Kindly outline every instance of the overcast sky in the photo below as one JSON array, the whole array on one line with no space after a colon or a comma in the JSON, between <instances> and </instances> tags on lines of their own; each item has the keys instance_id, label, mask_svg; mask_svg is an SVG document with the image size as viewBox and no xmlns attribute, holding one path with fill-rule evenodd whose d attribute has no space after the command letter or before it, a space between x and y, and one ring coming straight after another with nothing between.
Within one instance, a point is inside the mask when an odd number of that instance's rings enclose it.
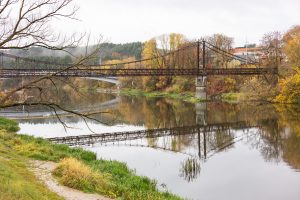
<instances>
[{"instance_id":1,"label":"overcast sky","mask_svg":"<svg viewBox=\"0 0 300 200\"><path fill-rule=\"evenodd\" d=\"M235 38L235 46L239 46L245 44L246 40L250 43L255 43L259 42L264 33L270 32L275 30L284 31L292 26L300 23L300 0L76 0L76 4L80 7L77 17L82 21L65 23L63 20L55 25L60 31L80 31L91 32L95 38L99 33L111 42L118 43L123 43L137 41L145 41L153 37L166 33L181 33L192 39L197 38L215 33L222 33Z\"/></svg>"}]
</instances>

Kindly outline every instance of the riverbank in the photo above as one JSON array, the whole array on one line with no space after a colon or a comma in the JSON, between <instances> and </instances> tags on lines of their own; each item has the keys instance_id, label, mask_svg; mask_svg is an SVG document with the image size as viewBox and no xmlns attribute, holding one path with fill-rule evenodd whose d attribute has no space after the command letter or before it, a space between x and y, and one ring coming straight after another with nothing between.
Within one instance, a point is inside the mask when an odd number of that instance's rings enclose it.
<instances>
[{"instance_id":1,"label":"riverbank","mask_svg":"<svg viewBox=\"0 0 300 200\"><path fill-rule=\"evenodd\" d=\"M151 98L156 97L162 97L167 98L178 99L190 102L193 103L206 101L204 99L198 98L195 97L194 93L190 92L178 93L170 93L161 91L149 92L144 91L136 89L122 89L120 92L120 94L131 96L143 96Z\"/></svg>"},{"instance_id":2,"label":"riverbank","mask_svg":"<svg viewBox=\"0 0 300 200\"><path fill-rule=\"evenodd\" d=\"M71 148L65 145L52 144L47 140L30 136L15 134L18 129L18 124L11 120L0 118L0 178L1 182L0 189L0 199L61 199L63 198L51 191L37 179L34 175L28 168L28 163L35 160L57 162L57 167L54 171L53 176L57 179L60 184L89 193L97 193L110 198L127 199L169 199L171 200L180 198L167 192L162 192L158 191L156 182L146 177L138 176L124 164L116 161L98 160L93 152L87 151L80 148Z\"/></svg>"},{"instance_id":3,"label":"riverbank","mask_svg":"<svg viewBox=\"0 0 300 200\"><path fill-rule=\"evenodd\" d=\"M122 89L120 92L121 94L131 96L143 96L151 98L152 97L163 97L167 98L178 99L193 103L202 102L206 101L205 100L200 98L196 98L194 93L192 92L175 93L171 93L160 91L150 92L146 92L141 90L135 89ZM244 100L244 95L241 93L222 93L217 99L221 101L228 102L239 102Z\"/></svg>"}]
</instances>

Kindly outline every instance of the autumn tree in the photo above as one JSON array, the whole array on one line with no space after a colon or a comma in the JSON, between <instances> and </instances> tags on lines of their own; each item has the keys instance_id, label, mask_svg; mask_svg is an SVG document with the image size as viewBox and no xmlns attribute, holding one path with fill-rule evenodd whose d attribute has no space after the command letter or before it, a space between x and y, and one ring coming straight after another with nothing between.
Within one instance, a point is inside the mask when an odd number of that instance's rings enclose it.
<instances>
[{"instance_id":1,"label":"autumn tree","mask_svg":"<svg viewBox=\"0 0 300 200\"><path fill-rule=\"evenodd\" d=\"M285 78L280 81L280 94L276 97L276 101L282 103L289 103L300 104L300 71L298 71L295 75L288 77Z\"/></svg>"},{"instance_id":2,"label":"autumn tree","mask_svg":"<svg viewBox=\"0 0 300 200\"><path fill-rule=\"evenodd\" d=\"M186 42L186 38L181 34L172 33L170 34L165 34L155 38L150 39L150 40L145 42L143 46L142 55L142 59L147 59L141 63L142 67L151 69L156 68L164 69L169 68L177 68L183 66L179 66L179 52L170 53L182 47ZM133 78L131 82L135 83L131 85L131 87L138 88L145 90L145 91L164 90L172 85L177 83L173 83L174 77L168 76L154 76L152 77L148 76L138 78ZM146 60L150 58L154 58L155 59ZM168 56L163 56L168 54Z\"/></svg>"},{"instance_id":3,"label":"autumn tree","mask_svg":"<svg viewBox=\"0 0 300 200\"><path fill-rule=\"evenodd\" d=\"M231 37L227 36L223 34L213 34L213 35L205 37L204 39L208 42L216 46L221 49L226 50L228 51L232 49L232 47L234 39Z\"/></svg>"},{"instance_id":4,"label":"autumn tree","mask_svg":"<svg viewBox=\"0 0 300 200\"><path fill-rule=\"evenodd\" d=\"M278 96L276 97L276 101L282 103L293 103L300 104L300 26L294 26L288 31L284 34L283 38L284 46L283 50L287 58L287 64L292 71L290 74L286 74L286 75L287 76L280 80L280 82L279 86L280 92Z\"/></svg>"},{"instance_id":5,"label":"autumn tree","mask_svg":"<svg viewBox=\"0 0 300 200\"><path fill-rule=\"evenodd\" d=\"M288 61L288 62L297 67L300 68L300 25L296 26L295 26L288 31L283 37L284 45L284 52L287 57Z\"/></svg>"},{"instance_id":6,"label":"autumn tree","mask_svg":"<svg viewBox=\"0 0 300 200\"><path fill-rule=\"evenodd\" d=\"M220 49L224 50L225 51L230 52L232 48L233 42L234 41L232 37L227 36L223 34L213 34L212 36L208 36L204 38L206 41ZM225 55L213 52L212 53L209 49L208 51L207 54L213 54L214 56L213 62L212 65L221 68L228 64L228 60L226 59L228 59Z\"/></svg>"},{"instance_id":7,"label":"autumn tree","mask_svg":"<svg viewBox=\"0 0 300 200\"><path fill-rule=\"evenodd\" d=\"M282 34L279 32L277 31L273 31L275 32L271 32L264 35L261 41L261 44L263 51L264 56L266 57L264 65L270 67L279 67L283 58L283 51L282 53L283 45Z\"/></svg>"},{"instance_id":8,"label":"autumn tree","mask_svg":"<svg viewBox=\"0 0 300 200\"><path fill-rule=\"evenodd\" d=\"M121 83L121 87L127 88L125 87L136 88L141 88L141 77L120 77L119 80ZM105 64L112 64L123 63L135 61L135 57L128 57L128 58L120 60L114 60L106 61ZM136 64L132 63L131 64L127 64L122 67L126 69L134 68Z\"/></svg>"},{"instance_id":9,"label":"autumn tree","mask_svg":"<svg viewBox=\"0 0 300 200\"><path fill-rule=\"evenodd\" d=\"M165 34L160 36L156 39L161 53L164 54L174 51L180 48L186 41L184 35L176 33L172 33L170 34ZM178 68L183 66L179 66L179 61L178 63L179 57L179 52L177 52L169 56L173 58L167 58L165 59L167 60L162 62L160 67L163 68ZM161 76L160 75L159 80L156 84L157 89L166 89L172 83L173 77L169 76ZM171 63L166 63L169 62Z\"/></svg>"},{"instance_id":10,"label":"autumn tree","mask_svg":"<svg viewBox=\"0 0 300 200\"><path fill-rule=\"evenodd\" d=\"M227 77L228 78L213 76L215 77L209 77L208 80L208 86L207 90L209 95L214 98L214 97L227 92L235 92L234 88L236 83L235 78ZM213 35L205 37L204 39L209 43L224 51L229 52L232 50L233 42L233 38L225 35L223 34L213 34ZM214 66L214 67L221 68L228 67L229 62L232 62L225 55L218 53L215 52L209 49L207 49L207 53L212 59L211 58L208 64L207 62L207 67Z\"/></svg>"},{"instance_id":11,"label":"autumn tree","mask_svg":"<svg viewBox=\"0 0 300 200\"><path fill-rule=\"evenodd\" d=\"M145 42L144 45L142 52L142 58L145 59L155 57L158 55L157 48L157 44L155 39L151 39L151 40ZM158 77L153 76L144 76L146 77L142 77L141 80L142 86L145 91L152 91L156 89L156 84L158 80ZM144 67L147 68L159 68L159 61L154 59L155 60L149 60L145 62Z\"/></svg>"}]
</instances>

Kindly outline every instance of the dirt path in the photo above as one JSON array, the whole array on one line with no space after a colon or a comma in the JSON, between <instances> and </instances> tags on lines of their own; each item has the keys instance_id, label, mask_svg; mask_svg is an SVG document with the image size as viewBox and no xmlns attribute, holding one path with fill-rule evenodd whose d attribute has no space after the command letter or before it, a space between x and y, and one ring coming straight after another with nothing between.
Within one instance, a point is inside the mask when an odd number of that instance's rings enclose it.
<instances>
[{"instance_id":1,"label":"dirt path","mask_svg":"<svg viewBox=\"0 0 300 200\"><path fill-rule=\"evenodd\" d=\"M53 177L51 173L55 168L56 167L56 163L52 162L36 161L31 161L30 164L30 170L33 171L37 178L41 181L52 191L56 193L60 196L61 196L67 200L112 200L110 199L97 194L90 194L79 191L59 184Z\"/></svg>"}]
</instances>

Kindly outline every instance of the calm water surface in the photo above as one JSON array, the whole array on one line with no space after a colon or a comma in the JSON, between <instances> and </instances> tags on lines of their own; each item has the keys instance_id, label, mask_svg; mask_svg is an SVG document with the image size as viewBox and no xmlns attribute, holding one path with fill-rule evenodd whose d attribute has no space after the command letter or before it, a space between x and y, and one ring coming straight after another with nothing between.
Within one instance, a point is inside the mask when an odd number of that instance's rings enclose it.
<instances>
[{"instance_id":1,"label":"calm water surface","mask_svg":"<svg viewBox=\"0 0 300 200\"><path fill-rule=\"evenodd\" d=\"M85 98L76 98L66 95L62 95L62 104L68 108L86 112L94 112L94 117L98 121L88 121L88 127L83 120L77 117L61 113L61 119L65 121L70 128L66 131L59 121L47 109L39 107L33 108L18 108L2 111L1 115L17 118L21 128L20 133L33 135L45 138L78 135L91 134L90 129L99 134L110 132L132 131L164 128L164 131L148 133L147 138L142 135L137 135L129 140L118 138L114 141L82 145L87 149L95 152L99 158L116 160L125 162L140 175L144 175L156 179L161 190L168 190L187 199L216 200L222 199L237 200L263 200L267 199L278 200L286 199L291 200L300 200L300 116L299 108L291 107L275 107L271 105L253 104L239 104L217 103L195 104L162 98L150 99L142 97L130 97L107 94L90 94ZM109 113L101 114L104 110Z\"/></svg>"}]
</instances>

